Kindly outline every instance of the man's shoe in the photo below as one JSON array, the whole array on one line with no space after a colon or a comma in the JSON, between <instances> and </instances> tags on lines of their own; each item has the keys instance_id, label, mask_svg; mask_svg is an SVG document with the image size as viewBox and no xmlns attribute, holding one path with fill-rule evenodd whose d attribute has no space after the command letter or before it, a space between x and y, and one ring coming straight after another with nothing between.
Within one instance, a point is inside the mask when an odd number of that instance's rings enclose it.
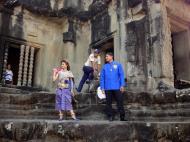
<instances>
[{"instance_id":1,"label":"man's shoe","mask_svg":"<svg viewBox=\"0 0 190 142\"><path fill-rule=\"evenodd\" d=\"M79 88L75 88L77 94L81 94L81 92L77 89Z\"/></svg>"},{"instance_id":2,"label":"man's shoe","mask_svg":"<svg viewBox=\"0 0 190 142\"><path fill-rule=\"evenodd\" d=\"M86 80L86 84L90 84L91 82L91 80Z\"/></svg>"},{"instance_id":3,"label":"man's shoe","mask_svg":"<svg viewBox=\"0 0 190 142\"><path fill-rule=\"evenodd\" d=\"M122 118L121 116L120 121L126 121L128 120L123 117Z\"/></svg>"},{"instance_id":4,"label":"man's shoe","mask_svg":"<svg viewBox=\"0 0 190 142\"><path fill-rule=\"evenodd\" d=\"M114 117L109 117L109 121L114 121Z\"/></svg>"},{"instance_id":5,"label":"man's shoe","mask_svg":"<svg viewBox=\"0 0 190 142\"><path fill-rule=\"evenodd\" d=\"M100 104L105 104L106 102L106 100L104 99L102 99L97 102Z\"/></svg>"}]
</instances>

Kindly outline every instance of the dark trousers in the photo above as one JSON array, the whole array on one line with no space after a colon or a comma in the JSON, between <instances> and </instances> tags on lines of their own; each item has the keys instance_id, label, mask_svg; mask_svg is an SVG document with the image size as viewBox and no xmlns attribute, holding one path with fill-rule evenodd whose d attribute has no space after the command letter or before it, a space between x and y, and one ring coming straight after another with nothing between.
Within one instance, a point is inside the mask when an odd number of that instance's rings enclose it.
<instances>
[{"instance_id":1,"label":"dark trousers","mask_svg":"<svg viewBox=\"0 0 190 142\"><path fill-rule=\"evenodd\" d=\"M12 82L13 81L5 80L5 84L12 84Z\"/></svg>"},{"instance_id":2,"label":"dark trousers","mask_svg":"<svg viewBox=\"0 0 190 142\"><path fill-rule=\"evenodd\" d=\"M108 117L112 117L114 116L112 108L112 102L113 98L116 100L118 112L120 113L120 118L124 118L125 116L125 112L123 104L123 95L120 90L107 90L105 91L106 97L106 103L107 109L106 107Z\"/></svg>"},{"instance_id":3,"label":"dark trousers","mask_svg":"<svg viewBox=\"0 0 190 142\"><path fill-rule=\"evenodd\" d=\"M93 73L94 71L92 67L88 66L83 66L83 71L84 73L82 78L79 84L79 86L77 90L79 91L77 92L81 92L82 89L84 84L87 79L92 80L93 80Z\"/></svg>"}]
</instances>

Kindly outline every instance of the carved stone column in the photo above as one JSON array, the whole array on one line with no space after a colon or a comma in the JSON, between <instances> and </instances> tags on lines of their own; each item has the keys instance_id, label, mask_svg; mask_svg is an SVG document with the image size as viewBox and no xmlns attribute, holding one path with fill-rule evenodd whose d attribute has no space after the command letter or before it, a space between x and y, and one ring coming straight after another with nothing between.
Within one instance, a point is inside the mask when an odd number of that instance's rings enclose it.
<instances>
[{"instance_id":1,"label":"carved stone column","mask_svg":"<svg viewBox=\"0 0 190 142\"><path fill-rule=\"evenodd\" d=\"M4 39L3 41L0 37L0 80L4 79L3 78L3 72L4 58L4 50L5 48L4 43ZM0 82L0 84L1 84L1 83Z\"/></svg>"},{"instance_id":2,"label":"carved stone column","mask_svg":"<svg viewBox=\"0 0 190 142\"><path fill-rule=\"evenodd\" d=\"M34 49L32 46L30 49L30 58L29 67L28 80L27 86L31 87L32 81L33 69L34 55Z\"/></svg>"},{"instance_id":3,"label":"carved stone column","mask_svg":"<svg viewBox=\"0 0 190 142\"><path fill-rule=\"evenodd\" d=\"M22 82L22 78L23 68L23 64L24 54L25 46L23 45L21 45L20 50L20 60L19 58L20 62L19 60L19 66L18 77L17 86L21 86Z\"/></svg>"},{"instance_id":4,"label":"carved stone column","mask_svg":"<svg viewBox=\"0 0 190 142\"><path fill-rule=\"evenodd\" d=\"M3 75L6 71L7 65L8 56L8 53L9 47L7 43L6 45L4 55L3 68Z\"/></svg>"},{"instance_id":5,"label":"carved stone column","mask_svg":"<svg viewBox=\"0 0 190 142\"><path fill-rule=\"evenodd\" d=\"M23 79L23 81L22 86L26 86L27 82L27 78L28 64L29 51L30 47L28 46L26 46L25 51L24 65Z\"/></svg>"}]
</instances>

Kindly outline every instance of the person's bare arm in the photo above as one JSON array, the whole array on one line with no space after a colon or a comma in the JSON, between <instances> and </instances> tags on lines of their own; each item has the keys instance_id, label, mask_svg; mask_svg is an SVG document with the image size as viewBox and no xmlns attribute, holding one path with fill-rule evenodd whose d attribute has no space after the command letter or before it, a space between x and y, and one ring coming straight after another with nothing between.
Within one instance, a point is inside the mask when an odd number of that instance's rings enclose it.
<instances>
[{"instance_id":1,"label":"person's bare arm","mask_svg":"<svg viewBox=\"0 0 190 142\"><path fill-rule=\"evenodd\" d=\"M53 81L56 81L58 77L58 73L54 73L53 76Z\"/></svg>"},{"instance_id":2,"label":"person's bare arm","mask_svg":"<svg viewBox=\"0 0 190 142\"><path fill-rule=\"evenodd\" d=\"M99 65L98 63L98 73L100 73L101 67L100 63Z\"/></svg>"}]
</instances>

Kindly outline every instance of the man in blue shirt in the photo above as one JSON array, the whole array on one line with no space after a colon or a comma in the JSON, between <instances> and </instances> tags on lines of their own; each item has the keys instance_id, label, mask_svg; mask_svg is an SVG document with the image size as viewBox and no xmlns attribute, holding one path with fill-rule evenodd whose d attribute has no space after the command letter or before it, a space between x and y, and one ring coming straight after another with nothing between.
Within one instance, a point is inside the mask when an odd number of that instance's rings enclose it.
<instances>
[{"instance_id":1,"label":"man in blue shirt","mask_svg":"<svg viewBox=\"0 0 190 142\"><path fill-rule=\"evenodd\" d=\"M125 113L123 105L123 95L125 82L124 81L124 72L121 64L120 63L113 60L113 54L111 53L107 53L105 58L107 63L104 65L101 71L100 76L100 85L102 92L106 94L106 98L107 112L108 117L110 121L113 121L114 117L112 107L112 100L114 97L117 103L117 107L120 114L120 119L121 121L125 121Z\"/></svg>"}]
</instances>

